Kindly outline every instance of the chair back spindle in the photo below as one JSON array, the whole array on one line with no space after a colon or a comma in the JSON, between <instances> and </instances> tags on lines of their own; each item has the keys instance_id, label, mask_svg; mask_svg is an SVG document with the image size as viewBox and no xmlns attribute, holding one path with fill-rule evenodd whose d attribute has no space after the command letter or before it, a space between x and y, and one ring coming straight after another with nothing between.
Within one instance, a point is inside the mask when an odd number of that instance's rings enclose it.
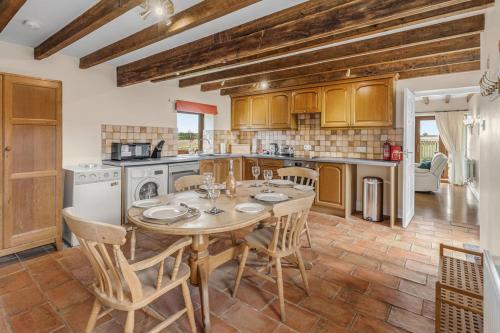
<instances>
[{"instance_id":1,"label":"chair back spindle","mask_svg":"<svg viewBox=\"0 0 500 333\"><path fill-rule=\"evenodd\" d=\"M175 181L175 188L176 192L181 192L193 190L198 188L199 186L204 184L204 176L202 175L188 175L190 176L185 176L180 178Z\"/></svg>"},{"instance_id":2,"label":"chair back spindle","mask_svg":"<svg viewBox=\"0 0 500 333\"><path fill-rule=\"evenodd\" d=\"M297 184L310 186L314 187L319 176L318 172L314 170L308 168L298 167L288 167L284 168L278 169L278 175L283 179L292 181Z\"/></svg>"}]
</instances>

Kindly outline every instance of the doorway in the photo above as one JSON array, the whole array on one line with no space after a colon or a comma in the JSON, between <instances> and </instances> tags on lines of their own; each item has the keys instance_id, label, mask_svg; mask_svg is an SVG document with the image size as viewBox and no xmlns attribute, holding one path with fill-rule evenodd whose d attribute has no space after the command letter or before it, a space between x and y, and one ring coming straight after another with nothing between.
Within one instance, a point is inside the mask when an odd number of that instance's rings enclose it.
<instances>
[{"instance_id":1,"label":"doorway","mask_svg":"<svg viewBox=\"0 0 500 333\"><path fill-rule=\"evenodd\" d=\"M425 161L431 161L435 153L440 152L446 155L448 155L447 151L439 134L439 130L436 121L435 116L431 115L419 116L421 115L416 115L415 122L415 163L421 163ZM443 182L448 182L448 169L446 167L440 180Z\"/></svg>"},{"instance_id":2,"label":"doorway","mask_svg":"<svg viewBox=\"0 0 500 333\"><path fill-rule=\"evenodd\" d=\"M440 90L412 91L405 88L404 111L404 145L403 149L405 156L403 167L403 223L405 227L416 217L437 223L445 223L462 226L468 228L478 228L478 200L472 193L467 182L463 185L454 185L448 182L448 167L444 168L440 178L434 181L433 189L425 192L415 192L415 184L420 181L422 171L417 169L423 161L432 159L436 153L440 152L447 156L451 157L446 148L439 130L441 127L445 132L444 138L450 142L449 123L441 122L438 126L436 118L441 121L441 115L448 114L469 113L472 107L469 103L471 96L478 93L478 87L467 87ZM427 182L419 182L419 190L427 186ZM414 175L418 171L419 176ZM450 141L455 143L460 141Z\"/></svg>"}]
</instances>

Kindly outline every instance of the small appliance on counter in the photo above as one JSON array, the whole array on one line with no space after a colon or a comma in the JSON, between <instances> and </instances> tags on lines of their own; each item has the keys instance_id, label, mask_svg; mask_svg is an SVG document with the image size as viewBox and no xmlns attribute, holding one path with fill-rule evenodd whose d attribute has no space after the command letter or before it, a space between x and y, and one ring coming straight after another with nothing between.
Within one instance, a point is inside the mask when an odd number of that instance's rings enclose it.
<instances>
[{"instance_id":1,"label":"small appliance on counter","mask_svg":"<svg viewBox=\"0 0 500 333\"><path fill-rule=\"evenodd\" d=\"M270 143L270 154L273 155L277 155L279 151L279 147L277 143Z\"/></svg>"},{"instance_id":2,"label":"small appliance on counter","mask_svg":"<svg viewBox=\"0 0 500 333\"><path fill-rule=\"evenodd\" d=\"M121 168L115 167L88 163L76 166L72 166L64 168L64 192L63 207L73 207L77 215L90 220L117 225L121 225ZM63 238L71 247L79 245L78 241L64 222L63 229Z\"/></svg>"},{"instance_id":3,"label":"small appliance on counter","mask_svg":"<svg viewBox=\"0 0 500 333\"><path fill-rule=\"evenodd\" d=\"M281 145L278 155L289 157L293 157L294 155L294 150L293 146L289 145L283 145L282 147Z\"/></svg>"},{"instance_id":4,"label":"small appliance on counter","mask_svg":"<svg viewBox=\"0 0 500 333\"><path fill-rule=\"evenodd\" d=\"M166 141L162 140L158 142L158 143L155 147L152 154L151 153L151 158L155 159L157 158L161 158L161 156L162 150L165 142Z\"/></svg>"},{"instance_id":5,"label":"small appliance on counter","mask_svg":"<svg viewBox=\"0 0 500 333\"><path fill-rule=\"evenodd\" d=\"M148 143L132 143L128 144L120 143L112 143L112 148L111 159L120 161L124 160L139 159L143 159L150 158L151 152L151 145Z\"/></svg>"}]
</instances>

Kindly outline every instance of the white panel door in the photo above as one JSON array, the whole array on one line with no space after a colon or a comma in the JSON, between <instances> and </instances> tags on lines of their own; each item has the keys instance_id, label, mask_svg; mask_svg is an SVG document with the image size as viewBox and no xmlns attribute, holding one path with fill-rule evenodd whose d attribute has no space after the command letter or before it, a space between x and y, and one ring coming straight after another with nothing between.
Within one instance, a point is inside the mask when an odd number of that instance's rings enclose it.
<instances>
[{"instance_id":1,"label":"white panel door","mask_svg":"<svg viewBox=\"0 0 500 333\"><path fill-rule=\"evenodd\" d=\"M408 89L405 89L404 94L404 137L403 150L404 154L403 163L403 221L402 220L403 227L407 227L413 218L414 217L415 193L415 171L414 167L415 161L415 94Z\"/></svg>"}]
</instances>

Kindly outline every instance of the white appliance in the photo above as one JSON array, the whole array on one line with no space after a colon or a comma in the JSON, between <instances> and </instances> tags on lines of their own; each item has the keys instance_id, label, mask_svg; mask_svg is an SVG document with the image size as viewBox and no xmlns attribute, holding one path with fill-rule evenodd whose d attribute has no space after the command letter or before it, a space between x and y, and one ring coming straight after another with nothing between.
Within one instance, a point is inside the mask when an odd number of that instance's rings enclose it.
<instances>
[{"instance_id":1,"label":"white appliance","mask_svg":"<svg viewBox=\"0 0 500 333\"><path fill-rule=\"evenodd\" d=\"M126 207L123 209L129 209L134 201L145 199L168 194L168 173L169 169L168 165L160 164L158 165L153 165L133 167L128 167L125 169L126 179Z\"/></svg>"},{"instance_id":2,"label":"white appliance","mask_svg":"<svg viewBox=\"0 0 500 333\"><path fill-rule=\"evenodd\" d=\"M64 169L65 178L64 181L64 207L74 207L75 212L78 216L100 222L118 225L121 225L121 171L119 167L91 164L81 164L83 165L68 167ZM71 247L80 245L76 238L71 232L64 222L63 231L63 238Z\"/></svg>"}]
</instances>

